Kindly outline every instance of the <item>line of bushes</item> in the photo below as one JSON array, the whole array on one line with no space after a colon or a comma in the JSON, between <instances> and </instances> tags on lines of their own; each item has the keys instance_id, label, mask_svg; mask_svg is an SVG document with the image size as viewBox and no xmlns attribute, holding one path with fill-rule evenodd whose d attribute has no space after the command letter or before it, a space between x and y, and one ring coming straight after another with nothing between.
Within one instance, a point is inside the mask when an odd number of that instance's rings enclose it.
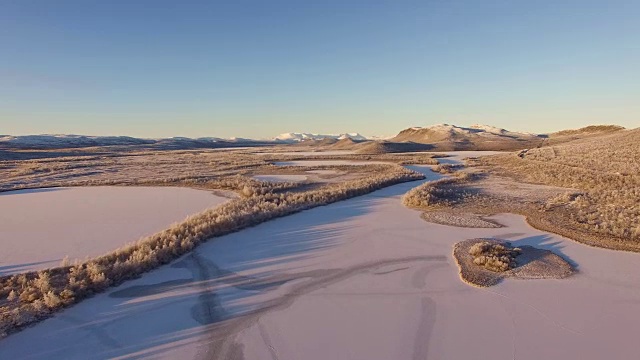
<instances>
[{"instance_id":1,"label":"line of bushes","mask_svg":"<svg viewBox=\"0 0 640 360\"><path fill-rule=\"evenodd\" d=\"M463 198L471 196L469 192L456 186L463 184L472 179L473 175L465 172L456 172L453 176L433 181L427 182L419 186L412 189L403 195L402 202L405 206L415 208L424 208L436 206L450 206L458 202Z\"/></svg>"}]
</instances>

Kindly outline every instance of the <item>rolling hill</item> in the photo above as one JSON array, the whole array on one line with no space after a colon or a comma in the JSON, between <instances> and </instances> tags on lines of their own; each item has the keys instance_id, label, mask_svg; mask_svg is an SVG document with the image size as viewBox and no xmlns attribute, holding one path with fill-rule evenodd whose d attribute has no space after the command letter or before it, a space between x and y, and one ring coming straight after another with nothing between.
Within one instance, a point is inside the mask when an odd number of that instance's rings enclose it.
<instances>
[{"instance_id":1,"label":"rolling hill","mask_svg":"<svg viewBox=\"0 0 640 360\"><path fill-rule=\"evenodd\" d=\"M412 142L433 145L433 149L439 151L474 150L515 150L540 146L546 137L540 135L527 133L513 132L504 129L483 125L473 125L469 127L462 127L454 125L444 124L440 124L426 127L415 127L403 130L396 136L389 140L393 142Z\"/></svg>"}]
</instances>

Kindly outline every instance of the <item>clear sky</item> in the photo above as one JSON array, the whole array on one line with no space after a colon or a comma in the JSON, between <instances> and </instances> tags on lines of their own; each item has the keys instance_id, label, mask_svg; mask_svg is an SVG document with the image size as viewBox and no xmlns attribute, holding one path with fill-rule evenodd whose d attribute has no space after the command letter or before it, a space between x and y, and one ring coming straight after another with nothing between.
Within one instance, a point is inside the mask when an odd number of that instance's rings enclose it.
<instances>
[{"instance_id":1,"label":"clear sky","mask_svg":"<svg viewBox=\"0 0 640 360\"><path fill-rule=\"evenodd\" d=\"M358 132L370 135L393 135L405 127L445 123L464 125L483 123L518 131L545 132L591 124L611 123L640 128L640 0L469 0L375 1L326 0L130 1L0 0L0 134L76 133L89 135L267 137L290 131L329 133Z\"/></svg>"}]
</instances>

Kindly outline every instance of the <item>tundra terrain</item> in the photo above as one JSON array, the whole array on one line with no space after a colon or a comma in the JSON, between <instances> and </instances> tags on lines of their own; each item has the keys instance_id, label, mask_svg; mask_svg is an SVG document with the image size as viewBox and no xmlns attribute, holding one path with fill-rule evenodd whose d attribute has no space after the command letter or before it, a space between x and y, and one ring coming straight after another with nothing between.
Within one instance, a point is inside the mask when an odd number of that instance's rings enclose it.
<instances>
[{"instance_id":1,"label":"tundra terrain","mask_svg":"<svg viewBox=\"0 0 640 360\"><path fill-rule=\"evenodd\" d=\"M45 150L11 149L0 163L4 175L0 180L0 214L15 227L3 229L2 245L25 258L8 257L0 265L7 268L0 279L1 358L65 359L108 358L281 359L437 359L469 357L507 359L635 357L632 335L640 330L640 318L633 309L640 290L636 254L612 249L637 251L636 210L638 131L620 129L597 135L579 136L560 144L510 152L473 151L440 153L424 152L396 152L392 146L376 145L372 152L331 149L334 144L365 141L343 138L322 147L293 145L260 148L176 150L136 150L104 147ZM129 234L87 225L85 210L74 215L68 206L88 204L105 217L136 207L156 221L160 210L168 215L158 224ZM504 269L473 259L458 267L465 253L458 245L475 239L525 250L513 253ZM192 202L175 198L169 202L156 202L163 190L197 191L200 202L179 212L164 211ZM11 212L42 217L37 222L45 235L21 242L31 235L8 216ZM126 188L134 193L119 203L97 202L101 191ZM73 241L66 235L47 232L60 224L48 212L65 221L62 229L83 229ZM27 207L48 202L52 204L38 214ZM76 193L61 203L47 197ZM489 281L470 285L481 271ZM111 226L134 229L120 218ZM154 199L143 198L142 190L154 191Z\"/></svg>"}]
</instances>

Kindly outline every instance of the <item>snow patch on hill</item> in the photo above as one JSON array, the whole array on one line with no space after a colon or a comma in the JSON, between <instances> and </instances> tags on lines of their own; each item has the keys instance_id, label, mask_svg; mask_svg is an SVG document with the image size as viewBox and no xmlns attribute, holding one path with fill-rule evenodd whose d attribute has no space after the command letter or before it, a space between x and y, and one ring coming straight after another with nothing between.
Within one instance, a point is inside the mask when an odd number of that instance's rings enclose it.
<instances>
[{"instance_id":1,"label":"snow patch on hill","mask_svg":"<svg viewBox=\"0 0 640 360\"><path fill-rule=\"evenodd\" d=\"M413 127L404 131L425 132L456 135L478 135L482 136L485 135L489 136L496 135L506 135L511 134L515 135L530 136L535 134L515 132L493 126L480 124L476 124L466 127L458 126L444 123L442 124L438 124L425 127Z\"/></svg>"},{"instance_id":2,"label":"snow patch on hill","mask_svg":"<svg viewBox=\"0 0 640 360\"><path fill-rule=\"evenodd\" d=\"M306 133L299 133L292 132L280 134L273 139L277 141L290 142L297 142L311 140L335 139L338 140L346 139L348 138L356 141L360 141L367 140L366 137L358 133L345 133L337 135L320 134Z\"/></svg>"},{"instance_id":3,"label":"snow patch on hill","mask_svg":"<svg viewBox=\"0 0 640 360\"><path fill-rule=\"evenodd\" d=\"M500 128L488 125L476 124L469 126L470 129L475 129L494 134L504 134L508 132L507 130Z\"/></svg>"}]
</instances>

